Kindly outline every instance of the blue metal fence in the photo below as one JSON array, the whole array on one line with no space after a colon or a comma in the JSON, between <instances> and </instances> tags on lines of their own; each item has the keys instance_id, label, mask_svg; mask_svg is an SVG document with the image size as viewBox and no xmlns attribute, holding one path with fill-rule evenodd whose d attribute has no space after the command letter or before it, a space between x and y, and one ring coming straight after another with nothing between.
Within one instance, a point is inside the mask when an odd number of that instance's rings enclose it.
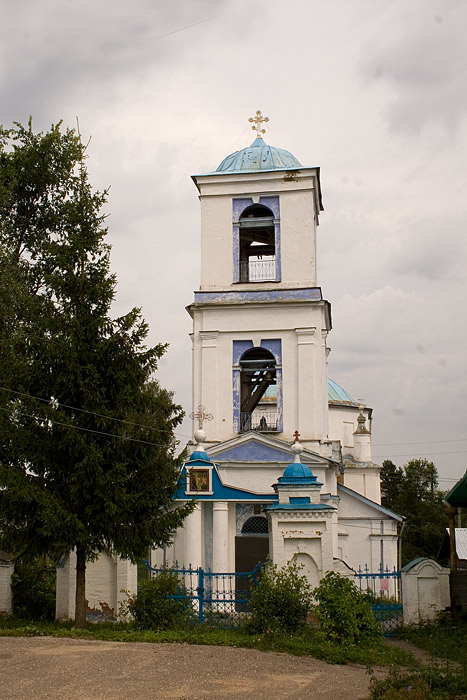
<instances>
[{"instance_id":1,"label":"blue metal fence","mask_svg":"<svg viewBox=\"0 0 467 700\"><path fill-rule=\"evenodd\" d=\"M190 616L193 622L204 623L220 628L231 628L239 626L249 612L249 600L253 589L258 585L262 565L257 565L252 572L218 573L201 568L181 567L177 565L169 570L179 578L179 590L168 598L188 601L191 612ZM362 592L370 597L375 617L381 624L385 635L390 637L402 623L401 576L400 571L390 571L387 567L375 573L366 566L359 568L355 576L356 582ZM155 577L168 569L152 568L146 559L144 563L151 577Z\"/></svg>"},{"instance_id":2,"label":"blue metal fence","mask_svg":"<svg viewBox=\"0 0 467 700\"><path fill-rule=\"evenodd\" d=\"M252 572L232 573L215 573L202 568L182 567L170 568L171 572L177 575L180 582L180 587L176 594L168 596L172 599L188 600L191 607L193 621L212 625L219 628L231 628L239 626L249 611L248 605L252 590L258 585L261 565L257 565ZM144 562L151 578L163 573L164 569L153 568L146 559Z\"/></svg>"},{"instance_id":3,"label":"blue metal fence","mask_svg":"<svg viewBox=\"0 0 467 700\"><path fill-rule=\"evenodd\" d=\"M372 603L372 608L376 619L381 623L385 636L390 636L395 633L395 630L403 624L403 608L401 594L401 572L394 569L391 571L387 568L380 567L379 571L375 573L370 571L367 565L362 569L360 566L355 576L361 591L368 595Z\"/></svg>"}]
</instances>

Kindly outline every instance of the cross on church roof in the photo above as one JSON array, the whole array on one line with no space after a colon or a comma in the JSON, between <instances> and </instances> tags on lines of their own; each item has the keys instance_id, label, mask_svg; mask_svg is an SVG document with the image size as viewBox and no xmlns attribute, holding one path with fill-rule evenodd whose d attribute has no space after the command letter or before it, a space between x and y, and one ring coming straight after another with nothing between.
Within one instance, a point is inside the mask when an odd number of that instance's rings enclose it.
<instances>
[{"instance_id":1,"label":"cross on church roof","mask_svg":"<svg viewBox=\"0 0 467 700\"><path fill-rule=\"evenodd\" d=\"M299 434L298 430L295 430L293 434L295 441L296 442L298 442L300 436L300 432Z\"/></svg>"},{"instance_id":2,"label":"cross on church roof","mask_svg":"<svg viewBox=\"0 0 467 700\"><path fill-rule=\"evenodd\" d=\"M213 415L205 412L205 408L203 405L199 405L196 412L191 412L189 415L190 419L194 420L198 420L198 429L202 431L204 419L205 420L209 421L213 419Z\"/></svg>"},{"instance_id":3,"label":"cross on church roof","mask_svg":"<svg viewBox=\"0 0 467 700\"><path fill-rule=\"evenodd\" d=\"M261 124L269 121L269 117L263 117L260 110L258 110L255 117L251 117L247 120L250 122L254 122L254 125L250 128L257 131L257 138L262 138L262 134L266 133L266 130L261 128Z\"/></svg>"}]
</instances>

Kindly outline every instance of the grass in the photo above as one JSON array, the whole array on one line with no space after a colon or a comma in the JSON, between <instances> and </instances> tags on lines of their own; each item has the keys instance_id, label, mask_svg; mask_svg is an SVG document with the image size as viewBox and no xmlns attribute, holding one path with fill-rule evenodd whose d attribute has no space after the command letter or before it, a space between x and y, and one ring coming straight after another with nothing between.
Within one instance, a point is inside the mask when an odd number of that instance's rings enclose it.
<instances>
[{"instance_id":1,"label":"grass","mask_svg":"<svg viewBox=\"0 0 467 700\"><path fill-rule=\"evenodd\" d=\"M406 639L416 646L429 652L435 658L429 665L409 669L393 667L387 678L381 681L373 679L372 688L372 700L402 700L407 697L413 700L465 700L467 696L467 621L452 621L445 617L439 617L439 619L421 626L402 628L399 632L399 637Z\"/></svg>"},{"instance_id":2,"label":"grass","mask_svg":"<svg viewBox=\"0 0 467 700\"><path fill-rule=\"evenodd\" d=\"M355 646L345 646L326 641L318 630L306 628L296 634L251 634L241 629L223 630L200 626L195 626L190 628L164 631L138 630L130 623L110 623L88 624L85 629L77 629L70 623L48 622L32 622L11 617L0 620L0 636L44 636L81 639L89 639L120 642L180 643L238 647L287 653L299 656L307 655L332 663L344 664L351 662L372 666L412 665L414 661L412 656L403 650L386 645L382 639L371 647Z\"/></svg>"},{"instance_id":3,"label":"grass","mask_svg":"<svg viewBox=\"0 0 467 700\"><path fill-rule=\"evenodd\" d=\"M427 651L435 657L440 658L444 658L457 663L465 667L467 675L467 620L452 621L443 617L439 617L436 621L422 625L418 627L408 627L401 630L400 635L417 646Z\"/></svg>"}]
</instances>

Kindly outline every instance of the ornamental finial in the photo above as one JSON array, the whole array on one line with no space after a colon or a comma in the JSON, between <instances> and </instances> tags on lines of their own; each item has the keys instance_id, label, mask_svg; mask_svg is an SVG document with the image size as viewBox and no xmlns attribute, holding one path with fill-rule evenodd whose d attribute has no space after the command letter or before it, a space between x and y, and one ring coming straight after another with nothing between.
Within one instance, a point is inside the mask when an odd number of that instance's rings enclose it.
<instances>
[{"instance_id":1,"label":"ornamental finial","mask_svg":"<svg viewBox=\"0 0 467 700\"><path fill-rule=\"evenodd\" d=\"M247 120L251 123L254 123L251 130L256 130L257 134L256 138L262 138L262 134L266 133L265 129L261 128L261 125L263 122L266 123L269 121L269 117L263 117L260 110L258 110L255 117L251 117Z\"/></svg>"},{"instance_id":2,"label":"ornamental finial","mask_svg":"<svg viewBox=\"0 0 467 700\"><path fill-rule=\"evenodd\" d=\"M199 405L197 410L195 413L194 411L189 414L190 419L194 420L198 420L198 426L199 430L203 430L203 424L205 420L210 421L213 419L213 414L206 413L204 405Z\"/></svg>"}]
</instances>

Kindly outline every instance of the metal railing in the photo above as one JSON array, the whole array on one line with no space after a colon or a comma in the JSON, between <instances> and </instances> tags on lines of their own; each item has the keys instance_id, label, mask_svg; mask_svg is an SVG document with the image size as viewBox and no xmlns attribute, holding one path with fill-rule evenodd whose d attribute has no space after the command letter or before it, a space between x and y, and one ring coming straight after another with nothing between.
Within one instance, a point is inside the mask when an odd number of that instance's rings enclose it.
<instances>
[{"instance_id":1,"label":"metal railing","mask_svg":"<svg viewBox=\"0 0 467 700\"><path fill-rule=\"evenodd\" d=\"M240 432L246 432L250 430L255 430L259 432L277 432L277 412L260 413L256 414L247 412L241 412L240 417Z\"/></svg>"},{"instance_id":2,"label":"metal railing","mask_svg":"<svg viewBox=\"0 0 467 700\"><path fill-rule=\"evenodd\" d=\"M385 636L390 636L403 622L403 608L401 594L401 572L394 568L391 572L388 567L380 567L379 571L375 573L370 571L369 567L366 564L364 568L360 566L355 576L360 589L364 593L371 599L372 608L376 619L381 623Z\"/></svg>"},{"instance_id":3,"label":"metal railing","mask_svg":"<svg viewBox=\"0 0 467 700\"><path fill-rule=\"evenodd\" d=\"M252 259L240 262L240 282L246 282L271 281L275 281L276 277L276 268L275 257L271 256L269 259L261 260Z\"/></svg>"},{"instance_id":4,"label":"metal railing","mask_svg":"<svg viewBox=\"0 0 467 700\"><path fill-rule=\"evenodd\" d=\"M147 567L151 578L156 577L165 571L169 571L177 576L180 583L176 593L167 597L170 599L183 601L190 606L190 622L195 623L206 623L221 628L231 628L239 626L249 610L248 605L252 590L258 585L261 568L259 564L251 572L231 573L215 573L202 568L178 567L167 569L152 568L146 559L144 563Z\"/></svg>"}]
</instances>

